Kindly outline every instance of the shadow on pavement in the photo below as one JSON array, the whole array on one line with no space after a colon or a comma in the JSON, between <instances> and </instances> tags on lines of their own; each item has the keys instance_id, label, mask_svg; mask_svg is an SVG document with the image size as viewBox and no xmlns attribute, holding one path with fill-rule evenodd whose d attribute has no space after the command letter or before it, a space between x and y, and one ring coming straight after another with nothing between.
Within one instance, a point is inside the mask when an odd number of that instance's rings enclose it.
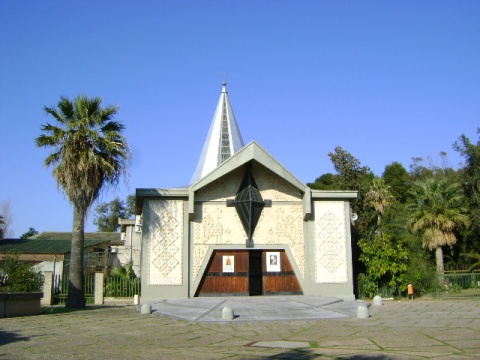
<instances>
[{"instance_id":1,"label":"shadow on pavement","mask_svg":"<svg viewBox=\"0 0 480 360\"><path fill-rule=\"evenodd\" d=\"M26 341L30 339L29 337L20 336L16 333L2 330L0 330L0 346L3 345L19 341ZM0 356L2 355L1 353Z\"/></svg>"},{"instance_id":2,"label":"shadow on pavement","mask_svg":"<svg viewBox=\"0 0 480 360\"><path fill-rule=\"evenodd\" d=\"M313 352L310 350L305 349L299 350L301 349L293 350L293 349L279 354L261 358L265 359L280 360L280 359L297 360L307 360L316 359L322 356L326 356L330 357L331 355L319 353L320 352ZM380 354L362 354L360 355L342 356L334 358L337 360L392 360L395 358L386 355ZM259 359L257 357L250 359ZM243 359L249 359L248 357Z\"/></svg>"}]
</instances>

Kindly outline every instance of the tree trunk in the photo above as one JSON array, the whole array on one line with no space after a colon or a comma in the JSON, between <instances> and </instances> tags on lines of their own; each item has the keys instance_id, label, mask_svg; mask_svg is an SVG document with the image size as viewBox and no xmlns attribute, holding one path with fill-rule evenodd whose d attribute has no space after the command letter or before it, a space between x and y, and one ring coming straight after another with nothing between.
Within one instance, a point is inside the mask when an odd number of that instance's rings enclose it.
<instances>
[{"instance_id":1,"label":"tree trunk","mask_svg":"<svg viewBox=\"0 0 480 360\"><path fill-rule=\"evenodd\" d=\"M444 272L443 253L442 247L441 246L437 246L435 253L436 254L436 258L437 272L442 273Z\"/></svg>"},{"instance_id":2,"label":"tree trunk","mask_svg":"<svg viewBox=\"0 0 480 360\"><path fill-rule=\"evenodd\" d=\"M84 234L84 225L86 210L74 205L74 210L73 225L69 272L69 282L68 295L66 301L66 308L85 308L86 302L84 291L84 266L83 262Z\"/></svg>"}]
</instances>

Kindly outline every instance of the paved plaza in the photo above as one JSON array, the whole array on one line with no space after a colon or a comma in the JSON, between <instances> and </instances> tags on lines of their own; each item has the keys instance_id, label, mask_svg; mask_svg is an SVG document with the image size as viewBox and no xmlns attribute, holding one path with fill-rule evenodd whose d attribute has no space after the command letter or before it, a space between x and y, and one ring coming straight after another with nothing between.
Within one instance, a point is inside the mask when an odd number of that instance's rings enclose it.
<instances>
[{"instance_id":1,"label":"paved plaza","mask_svg":"<svg viewBox=\"0 0 480 360\"><path fill-rule=\"evenodd\" d=\"M351 313L357 304L341 303L325 299L314 300L301 296L297 297L268 297L258 298L258 303L240 300L223 299L168 302L152 304L152 315L141 314L140 309L134 305L90 307L86 310L26 317L0 319L0 360L13 359L258 359L454 359L480 359L480 300L419 300L385 301L383 306L370 306L370 318L358 318ZM221 310L225 305L240 306L235 312L236 318L232 321L221 321ZM168 305L171 311L169 316L161 315ZM324 315L315 319L315 309ZM279 319L270 319L280 313L286 313ZM257 315L255 319L246 319L252 314ZM297 315L303 319L293 319Z\"/></svg>"}]
</instances>

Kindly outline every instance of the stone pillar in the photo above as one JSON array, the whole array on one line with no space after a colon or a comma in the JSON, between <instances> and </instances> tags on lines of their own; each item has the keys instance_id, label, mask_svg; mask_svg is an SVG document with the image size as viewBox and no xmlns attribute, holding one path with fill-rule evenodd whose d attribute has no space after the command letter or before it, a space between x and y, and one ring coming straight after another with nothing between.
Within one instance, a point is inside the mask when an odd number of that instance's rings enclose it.
<instances>
[{"instance_id":1,"label":"stone pillar","mask_svg":"<svg viewBox=\"0 0 480 360\"><path fill-rule=\"evenodd\" d=\"M45 271L44 274L44 282L42 292L43 290L43 296L41 299L41 305L44 306L52 305L53 284L53 272L49 271Z\"/></svg>"},{"instance_id":2,"label":"stone pillar","mask_svg":"<svg viewBox=\"0 0 480 360\"><path fill-rule=\"evenodd\" d=\"M97 305L103 305L104 301L104 295L103 297L104 289L104 273L102 272L96 272L95 275L94 297L94 304Z\"/></svg>"}]
</instances>

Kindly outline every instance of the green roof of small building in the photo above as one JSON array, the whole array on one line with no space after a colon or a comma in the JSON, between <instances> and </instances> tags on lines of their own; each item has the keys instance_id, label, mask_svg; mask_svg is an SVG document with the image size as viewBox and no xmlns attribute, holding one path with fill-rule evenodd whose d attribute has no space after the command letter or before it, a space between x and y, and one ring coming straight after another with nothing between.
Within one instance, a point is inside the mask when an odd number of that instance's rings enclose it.
<instances>
[{"instance_id":1,"label":"green roof of small building","mask_svg":"<svg viewBox=\"0 0 480 360\"><path fill-rule=\"evenodd\" d=\"M0 254L10 253L31 254L63 254L70 253L71 249L71 240L61 239L51 239L47 240L43 239L4 239L0 241ZM108 243L108 240L101 239L93 240L88 240L86 239L84 243L84 248L86 248L101 244Z\"/></svg>"},{"instance_id":2,"label":"green roof of small building","mask_svg":"<svg viewBox=\"0 0 480 360\"><path fill-rule=\"evenodd\" d=\"M34 235L28 239L51 240L67 240L71 241L72 237L72 232L42 232L42 233ZM86 232L83 239L88 240L116 241L120 240L120 233L112 232Z\"/></svg>"}]
</instances>

